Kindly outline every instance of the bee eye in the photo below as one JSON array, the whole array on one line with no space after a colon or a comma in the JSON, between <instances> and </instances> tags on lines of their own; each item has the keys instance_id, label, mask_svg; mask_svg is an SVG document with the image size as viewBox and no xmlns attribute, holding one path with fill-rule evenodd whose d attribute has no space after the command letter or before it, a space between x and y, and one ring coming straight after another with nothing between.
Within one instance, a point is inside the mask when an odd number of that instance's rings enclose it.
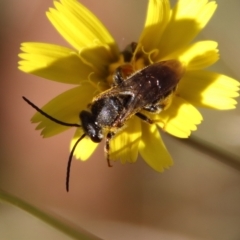
<instances>
[{"instance_id":1,"label":"bee eye","mask_svg":"<svg viewBox=\"0 0 240 240\"><path fill-rule=\"evenodd\" d=\"M101 142L101 141L103 138L103 136L101 128L94 123L87 123L87 130L86 132L89 137L90 137L93 142L97 143Z\"/></svg>"},{"instance_id":2,"label":"bee eye","mask_svg":"<svg viewBox=\"0 0 240 240\"><path fill-rule=\"evenodd\" d=\"M92 135L89 135L92 141L96 143L102 142L100 141L103 139L103 135L101 131L96 132L95 130Z\"/></svg>"},{"instance_id":3,"label":"bee eye","mask_svg":"<svg viewBox=\"0 0 240 240\"><path fill-rule=\"evenodd\" d=\"M86 111L82 111L80 114L80 117L82 124L83 129L86 134L90 137L93 142L98 143L103 139L103 136L101 128L95 123L95 119L91 112Z\"/></svg>"}]
</instances>

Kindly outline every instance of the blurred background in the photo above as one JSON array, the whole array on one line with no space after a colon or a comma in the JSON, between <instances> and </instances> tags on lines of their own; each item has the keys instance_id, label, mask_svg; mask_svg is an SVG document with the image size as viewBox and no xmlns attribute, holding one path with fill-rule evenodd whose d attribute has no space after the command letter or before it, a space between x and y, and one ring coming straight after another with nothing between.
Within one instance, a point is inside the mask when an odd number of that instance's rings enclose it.
<instances>
[{"instance_id":1,"label":"blurred background","mask_svg":"<svg viewBox=\"0 0 240 240\"><path fill-rule=\"evenodd\" d=\"M190 239L223 240L240 239L240 126L240 106L235 110L220 112L201 109L204 120L190 140L181 140L162 134L165 142L174 160L174 166L162 174L153 171L140 159L134 164L122 165L117 161L110 170L107 166L102 144L87 162L73 161L70 182L70 192L66 194L65 187L66 164L69 154L69 143L75 129L70 130L54 137L43 140L39 133L29 121L34 112L20 97L25 95L40 107L57 95L70 88L70 86L49 81L20 72L17 68L20 43L30 41L45 42L69 46L55 30L46 18L45 13L52 5L52 0L9 0L0 2L0 50L1 69L0 90L1 125L0 188L19 197L45 211L67 221L69 225L77 229L84 229L102 239L123 240L167 239L185 240ZM240 47L239 12L240 4L238 0L217 0L218 8L212 20L198 38L219 41L221 59L212 69L240 80ZM122 48L133 41L137 41L143 27L146 12L147 0L109 1L80 0L83 4L96 14L107 27ZM1 201L0 206L0 239L14 240L19 239L71 239L34 217Z\"/></svg>"}]
</instances>

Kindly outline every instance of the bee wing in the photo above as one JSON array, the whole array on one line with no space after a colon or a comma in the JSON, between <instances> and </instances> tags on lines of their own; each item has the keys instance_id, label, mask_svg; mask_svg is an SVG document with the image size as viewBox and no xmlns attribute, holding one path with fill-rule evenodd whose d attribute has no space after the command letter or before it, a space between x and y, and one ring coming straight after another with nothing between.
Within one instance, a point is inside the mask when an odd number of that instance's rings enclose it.
<instances>
[{"instance_id":1,"label":"bee wing","mask_svg":"<svg viewBox=\"0 0 240 240\"><path fill-rule=\"evenodd\" d=\"M129 96L135 96L136 94L134 90L130 87L126 86L116 86L114 87L109 89L105 91L94 97L93 101L95 101L108 97L117 97L122 95Z\"/></svg>"}]
</instances>

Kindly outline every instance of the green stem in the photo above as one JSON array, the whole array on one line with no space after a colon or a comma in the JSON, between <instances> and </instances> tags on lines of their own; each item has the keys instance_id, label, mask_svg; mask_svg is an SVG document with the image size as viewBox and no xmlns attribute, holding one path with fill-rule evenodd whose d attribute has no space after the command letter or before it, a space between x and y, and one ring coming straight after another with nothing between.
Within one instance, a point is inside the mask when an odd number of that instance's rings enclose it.
<instances>
[{"instance_id":1,"label":"green stem","mask_svg":"<svg viewBox=\"0 0 240 240\"><path fill-rule=\"evenodd\" d=\"M190 138L182 140L190 146L196 148L201 151L208 154L208 155L212 156L219 161L235 169L236 170L240 171L240 163L239 156L220 147L211 142L209 142L203 139L192 135Z\"/></svg>"},{"instance_id":2,"label":"green stem","mask_svg":"<svg viewBox=\"0 0 240 240\"><path fill-rule=\"evenodd\" d=\"M23 210L33 215L39 219L50 225L55 228L64 233L70 237L74 239L83 240L100 240L100 238L98 238L89 233L84 230L77 230L73 228L72 228L50 215L45 213L39 209L20 199L2 190L0 190L0 200L11 204L18 207Z\"/></svg>"}]
</instances>

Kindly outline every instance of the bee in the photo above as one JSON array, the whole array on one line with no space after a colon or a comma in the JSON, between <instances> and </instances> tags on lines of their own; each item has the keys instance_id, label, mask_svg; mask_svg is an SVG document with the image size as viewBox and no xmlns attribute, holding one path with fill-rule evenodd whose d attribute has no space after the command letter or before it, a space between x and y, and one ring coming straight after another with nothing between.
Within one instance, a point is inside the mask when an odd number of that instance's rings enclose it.
<instances>
[{"instance_id":1,"label":"bee","mask_svg":"<svg viewBox=\"0 0 240 240\"><path fill-rule=\"evenodd\" d=\"M70 168L73 154L79 142L87 136L95 143L100 143L103 139L106 131L106 136L105 149L108 166L111 167L109 154L110 150L110 141L118 131L120 129L124 126L131 117L135 115L143 121L151 125L154 121L144 114L144 111L157 114L166 108L169 104L170 97L176 90L178 84L184 72L184 70L180 62L176 60L166 60L168 61L157 62L129 75L132 71L132 67L128 64L117 68L113 77L113 83L112 87L96 96L93 99L89 106L89 110L82 110L79 115L80 124L65 123L51 116L44 112L29 100L27 98L23 97L25 101L43 115L53 121L64 126L81 127L85 133L78 139L73 147L69 156L67 169L66 186L67 192L69 189Z\"/></svg>"}]
</instances>

